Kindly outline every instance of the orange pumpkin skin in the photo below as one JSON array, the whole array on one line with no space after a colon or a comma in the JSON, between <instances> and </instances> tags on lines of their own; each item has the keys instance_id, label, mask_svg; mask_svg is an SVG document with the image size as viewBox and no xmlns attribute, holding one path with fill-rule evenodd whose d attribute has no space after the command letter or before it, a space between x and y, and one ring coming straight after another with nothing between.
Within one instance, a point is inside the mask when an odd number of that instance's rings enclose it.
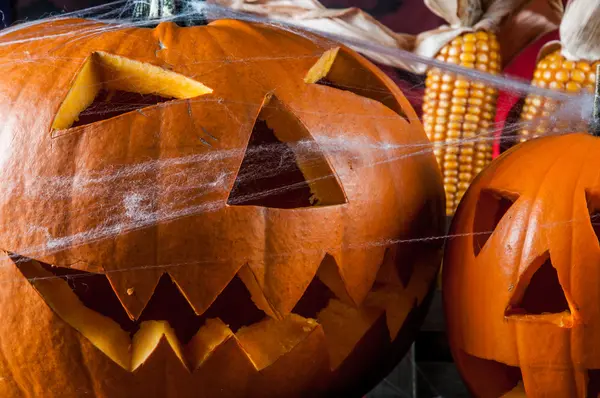
<instances>
[{"instance_id":1,"label":"orange pumpkin skin","mask_svg":"<svg viewBox=\"0 0 600 398\"><path fill-rule=\"evenodd\" d=\"M600 153L600 139L588 134L580 133L540 138L515 147L494 161L480 176L466 195L452 224L444 258L443 293L449 340L459 371L476 397L499 397L511 390L516 396L539 397L582 397L595 396L599 393L598 373L600 358L597 342L600 337L600 318L597 312L600 296L596 287L600 276L600 250L597 231L592 223L600 203L600 183L596 166Z\"/></svg>"},{"instance_id":2,"label":"orange pumpkin skin","mask_svg":"<svg viewBox=\"0 0 600 398\"><path fill-rule=\"evenodd\" d=\"M392 369L411 343L425 313L441 258L441 240L402 244L404 240L444 233L444 193L440 174L420 122L401 92L382 72L354 52L318 38L306 38L274 27L224 20L202 27L181 28L167 22L153 29L112 26L81 20L60 20L31 26L0 37L0 94L3 119L0 154L0 249L5 251L0 259L0 374L0 396L83 397L229 397L360 396ZM320 203L281 209L258 198L253 204L230 201L249 142L259 125L275 132L281 142L310 144L310 155L295 152L302 174L316 176L310 187ZM109 91L133 91L146 95L154 89L184 97L100 120L96 115L78 127L69 127L74 109L101 86ZM174 325L182 306L188 307L199 330L183 341L179 336L190 324ZM317 84L319 75L354 92ZM242 320L247 314L261 313L261 319ZM102 307L117 301L119 310ZM324 70L311 68L322 59ZM196 96L204 86L213 91ZM156 313L170 316L168 323Z\"/></svg>"}]
</instances>

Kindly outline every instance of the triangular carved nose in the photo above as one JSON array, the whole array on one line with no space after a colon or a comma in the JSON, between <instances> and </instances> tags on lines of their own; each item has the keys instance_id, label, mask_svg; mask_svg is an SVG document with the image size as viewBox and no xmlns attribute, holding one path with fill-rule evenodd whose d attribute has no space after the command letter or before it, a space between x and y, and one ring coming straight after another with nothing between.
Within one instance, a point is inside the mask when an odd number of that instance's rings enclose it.
<instances>
[{"instance_id":1,"label":"triangular carved nose","mask_svg":"<svg viewBox=\"0 0 600 398\"><path fill-rule=\"evenodd\" d=\"M336 175L318 144L296 116L274 96L267 97L255 123L244 157L228 200L228 205L247 206L256 206L287 209L316 206L328 206L346 203L346 197Z\"/></svg>"}]
</instances>

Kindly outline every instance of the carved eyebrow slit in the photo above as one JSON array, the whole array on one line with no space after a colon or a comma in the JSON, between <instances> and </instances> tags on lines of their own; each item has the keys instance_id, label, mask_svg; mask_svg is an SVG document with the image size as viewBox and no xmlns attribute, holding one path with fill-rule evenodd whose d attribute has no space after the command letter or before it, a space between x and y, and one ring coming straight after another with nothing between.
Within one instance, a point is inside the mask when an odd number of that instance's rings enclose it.
<instances>
[{"instance_id":1,"label":"carved eyebrow slit","mask_svg":"<svg viewBox=\"0 0 600 398\"><path fill-rule=\"evenodd\" d=\"M408 118L401 105L385 83L371 71L359 62L357 59L342 48L337 47L326 51L316 63L311 68L304 79L305 83L325 85L340 90L348 91L363 97L380 102L387 107L409 122Z\"/></svg>"},{"instance_id":2,"label":"carved eyebrow slit","mask_svg":"<svg viewBox=\"0 0 600 398\"><path fill-rule=\"evenodd\" d=\"M117 98L116 102L127 101L128 106L122 106L118 109L104 110L100 109L96 112L101 116L91 117L91 122L102 120L127 112L153 105L173 99L187 99L211 93L214 91L199 82L178 73L170 71L154 65L103 52L94 52L85 62L75 78L71 87L60 107L52 124L52 130L58 130L70 128L77 122L85 111L91 108L106 108L106 104L102 105L97 105ZM80 125L89 123L78 123Z\"/></svg>"},{"instance_id":3,"label":"carved eyebrow slit","mask_svg":"<svg viewBox=\"0 0 600 398\"><path fill-rule=\"evenodd\" d=\"M493 232L495 231L500 222L511 207L518 198L518 195L511 193L498 191L493 189L483 189L480 193L477 203L476 211L473 224L473 245L474 255L477 256L485 245Z\"/></svg>"}]
</instances>

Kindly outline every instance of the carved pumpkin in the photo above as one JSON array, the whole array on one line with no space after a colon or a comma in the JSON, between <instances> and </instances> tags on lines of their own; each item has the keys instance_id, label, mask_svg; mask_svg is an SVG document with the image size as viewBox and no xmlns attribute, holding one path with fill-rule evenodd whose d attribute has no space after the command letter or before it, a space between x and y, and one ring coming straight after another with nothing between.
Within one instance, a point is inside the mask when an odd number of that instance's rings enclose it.
<instances>
[{"instance_id":1,"label":"carved pumpkin","mask_svg":"<svg viewBox=\"0 0 600 398\"><path fill-rule=\"evenodd\" d=\"M2 37L0 68L3 124L0 133L0 248L5 251L0 264L0 375L0 396L82 397L204 397L361 395L387 374L408 348L428 306L427 300L441 259L440 241L401 243L406 240L443 234L444 196L440 174L423 130L407 100L383 73L352 51L316 37L304 37L278 28L223 19L204 27L182 28L166 22L153 29L113 26L82 20L60 20L22 28Z\"/></svg>"},{"instance_id":2,"label":"carved pumpkin","mask_svg":"<svg viewBox=\"0 0 600 398\"><path fill-rule=\"evenodd\" d=\"M475 397L498 397L511 391L516 396L539 397L596 397L600 392L600 353L596 352L600 335L600 317L598 313L600 294L596 286L600 278L600 254L598 218L600 207L600 186L596 164L600 153L598 138L588 134L581 133L540 138L517 146L506 152L482 173L465 196L453 221L450 232L452 239L448 240L444 260L443 291L449 340L457 366Z\"/></svg>"}]
</instances>

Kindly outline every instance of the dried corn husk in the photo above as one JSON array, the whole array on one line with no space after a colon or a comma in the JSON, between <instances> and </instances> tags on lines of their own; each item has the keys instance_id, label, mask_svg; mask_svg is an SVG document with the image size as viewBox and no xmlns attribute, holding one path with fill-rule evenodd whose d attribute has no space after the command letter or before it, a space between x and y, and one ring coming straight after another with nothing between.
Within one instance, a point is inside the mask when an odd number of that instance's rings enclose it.
<instances>
[{"instance_id":1,"label":"dried corn husk","mask_svg":"<svg viewBox=\"0 0 600 398\"><path fill-rule=\"evenodd\" d=\"M426 5L436 14L448 21L448 25L424 33L416 37L411 35L394 32L368 14L358 8L336 9L328 9L316 0L207 0L208 3L247 13L282 21L298 26L385 46L415 52L422 55L432 57L445 44L462 33L477 29L500 30L499 41L508 43L503 49L503 58L506 62L515 54L540 35L557 28L562 11L562 0L534 0L525 4L526 0L427 0ZM377 62L418 73L424 73L428 67L360 47L355 49ZM505 31L508 39L502 38ZM512 14L515 18L507 18Z\"/></svg>"},{"instance_id":2,"label":"dried corn husk","mask_svg":"<svg viewBox=\"0 0 600 398\"><path fill-rule=\"evenodd\" d=\"M560 27L560 42L562 46L561 52L564 57L570 60L577 61L595 61L600 59L600 0L571 0L567 7L562 21Z\"/></svg>"},{"instance_id":3,"label":"dried corn husk","mask_svg":"<svg viewBox=\"0 0 600 398\"><path fill-rule=\"evenodd\" d=\"M443 47L462 34L482 30L496 33L500 30L500 26L524 6L527 0L425 0L425 4L437 15L449 23L431 31L424 32L417 36L414 52L425 57L435 57ZM418 72L423 73L429 68L425 65L419 65Z\"/></svg>"}]
</instances>

